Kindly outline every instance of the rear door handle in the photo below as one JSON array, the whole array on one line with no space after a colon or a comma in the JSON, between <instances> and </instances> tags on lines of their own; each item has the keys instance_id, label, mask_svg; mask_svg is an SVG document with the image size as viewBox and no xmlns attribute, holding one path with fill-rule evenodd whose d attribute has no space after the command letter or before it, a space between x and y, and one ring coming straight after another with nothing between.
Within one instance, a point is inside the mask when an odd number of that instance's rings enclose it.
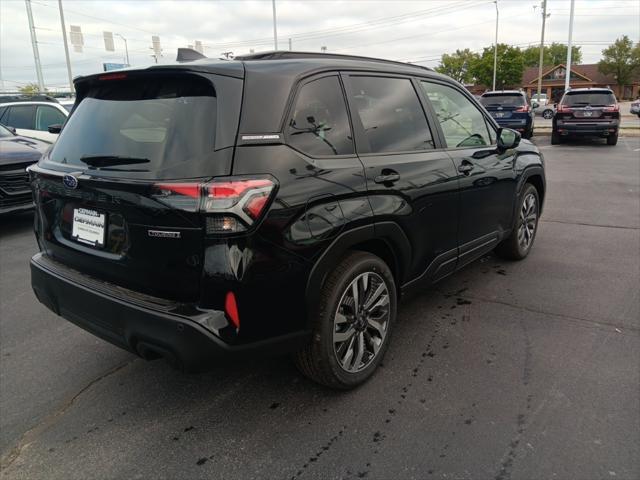
<instances>
[{"instance_id":1,"label":"rear door handle","mask_svg":"<svg viewBox=\"0 0 640 480\"><path fill-rule=\"evenodd\" d=\"M400 178L400 176L397 172L388 169L384 169L379 176L374 177L374 182L380 184L397 182Z\"/></svg>"},{"instance_id":2,"label":"rear door handle","mask_svg":"<svg viewBox=\"0 0 640 480\"><path fill-rule=\"evenodd\" d=\"M473 170L474 166L471 162L465 161L463 161L458 167L458 171L463 174L467 175Z\"/></svg>"}]
</instances>

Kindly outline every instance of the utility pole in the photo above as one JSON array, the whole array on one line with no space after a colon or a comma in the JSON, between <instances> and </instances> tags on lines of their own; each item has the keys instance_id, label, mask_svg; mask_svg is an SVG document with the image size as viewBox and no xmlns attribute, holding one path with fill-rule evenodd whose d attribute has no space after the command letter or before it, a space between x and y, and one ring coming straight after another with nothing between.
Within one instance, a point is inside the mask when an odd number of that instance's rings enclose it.
<instances>
[{"instance_id":1,"label":"utility pole","mask_svg":"<svg viewBox=\"0 0 640 480\"><path fill-rule=\"evenodd\" d=\"M543 0L542 5L542 24L541 37L539 57L539 70L538 75L537 96L538 101L540 98L542 86L543 60L544 62L544 41L546 20L547 16L546 11L547 0Z\"/></svg>"},{"instance_id":2,"label":"utility pole","mask_svg":"<svg viewBox=\"0 0 640 480\"><path fill-rule=\"evenodd\" d=\"M42 69L40 60L36 34L33 19L30 0L25 0L25 2L27 13L30 30L32 46L33 50L37 76L39 92L42 93L44 92L44 83L42 73Z\"/></svg>"},{"instance_id":3,"label":"utility pole","mask_svg":"<svg viewBox=\"0 0 640 480\"><path fill-rule=\"evenodd\" d=\"M496 89L496 78L497 66L498 44L498 33L499 19L498 0L494 0L496 11L496 30L495 35L494 56L493 77L492 90L495 91Z\"/></svg>"},{"instance_id":4,"label":"utility pole","mask_svg":"<svg viewBox=\"0 0 640 480\"><path fill-rule=\"evenodd\" d=\"M67 39L65 23L63 9L62 4L62 0L58 0L59 5L59 9L63 39L66 61L70 92L73 96L74 92L74 89L70 59Z\"/></svg>"},{"instance_id":5,"label":"utility pole","mask_svg":"<svg viewBox=\"0 0 640 480\"><path fill-rule=\"evenodd\" d=\"M274 41L274 45L276 52L278 49L277 26L276 17L276 1L272 0L273 20L273 27Z\"/></svg>"},{"instance_id":6,"label":"utility pole","mask_svg":"<svg viewBox=\"0 0 640 480\"><path fill-rule=\"evenodd\" d=\"M288 40L289 51L292 51L292 40L290 37Z\"/></svg>"},{"instance_id":7,"label":"utility pole","mask_svg":"<svg viewBox=\"0 0 640 480\"><path fill-rule=\"evenodd\" d=\"M116 33L113 35L120 37L124 42L126 58L126 62L129 67L130 65L130 63L128 51L127 39L121 35L117 33Z\"/></svg>"},{"instance_id":8,"label":"utility pole","mask_svg":"<svg viewBox=\"0 0 640 480\"><path fill-rule=\"evenodd\" d=\"M573 28L574 14L575 0L571 0L569 30L568 45L566 65L565 91L569 90L570 86L571 67L572 57L572 38Z\"/></svg>"}]
</instances>

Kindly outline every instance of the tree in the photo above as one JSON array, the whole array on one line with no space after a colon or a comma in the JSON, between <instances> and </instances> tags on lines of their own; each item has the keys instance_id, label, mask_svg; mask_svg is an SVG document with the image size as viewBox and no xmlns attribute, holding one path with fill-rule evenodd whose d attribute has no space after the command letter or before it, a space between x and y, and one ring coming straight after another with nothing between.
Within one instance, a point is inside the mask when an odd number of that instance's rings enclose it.
<instances>
[{"instance_id":1,"label":"tree","mask_svg":"<svg viewBox=\"0 0 640 480\"><path fill-rule=\"evenodd\" d=\"M604 74L613 74L618 85L630 84L634 73L640 70L640 42L633 46L633 43L626 34L619 38L611 45L602 51L603 57L598 64L598 70Z\"/></svg>"},{"instance_id":2,"label":"tree","mask_svg":"<svg viewBox=\"0 0 640 480\"><path fill-rule=\"evenodd\" d=\"M514 47L504 44L498 44L498 51L496 77L496 88L502 88L519 84L521 82L524 69L524 62L522 52L518 47ZM472 64L470 72L480 85L492 86L494 55L494 46L484 48L479 59Z\"/></svg>"},{"instance_id":3,"label":"tree","mask_svg":"<svg viewBox=\"0 0 640 480\"><path fill-rule=\"evenodd\" d=\"M34 95L39 93L39 88L38 84L34 83L29 83L19 88L19 92L26 95Z\"/></svg>"},{"instance_id":4,"label":"tree","mask_svg":"<svg viewBox=\"0 0 640 480\"><path fill-rule=\"evenodd\" d=\"M554 42L550 45L544 47L544 65L551 66L561 64L566 64L566 59L568 47L564 44ZM540 50L539 46L530 46L523 50L523 55L525 67L531 67L538 66L539 60L539 54ZM578 64L582 62L581 46L572 46L572 64Z\"/></svg>"},{"instance_id":5,"label":"tree","mask_svg":"<svg viewBox=\"0 0 640 480\"><path fill-rule=\"evenodd\" d=\"M440 65L436 69L437 72L445 74L451 77L461 83L469 83L473 81L473 76L470 72L472 65L480 58L478 54L473 52L469 48L462 50L457 50L452 54L442 54Z\"/></svg>"},{"instance_id":6,"label":"tree","mask_svg":"<svg viewBox=\"0 0 640 480\"><path fill-rule=\"evenodd\" d=\"M565 64L567 54L568 46L564 44L555 42L550 45L544 47L544 65L552 66L551 65ZM529 67L538 66L540 49L539 45L528 47L522 51L524 63L525 67ZM581 46L572 46L572 64L580 64L582 60Z\"/></svg>"}]
</instances>

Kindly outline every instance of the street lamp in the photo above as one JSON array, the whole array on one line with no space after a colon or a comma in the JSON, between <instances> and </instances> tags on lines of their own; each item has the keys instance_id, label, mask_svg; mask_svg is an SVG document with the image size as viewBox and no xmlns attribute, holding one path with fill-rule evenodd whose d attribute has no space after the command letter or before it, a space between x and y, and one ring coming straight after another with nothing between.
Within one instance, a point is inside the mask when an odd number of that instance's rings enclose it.
<instances>
[{"instance_id":1,"label":"street lamp","mask_svg":"<svg viewBox=\"0 0 640 480\"><path fill-rule=\"evenodd\" d=\"M494 0L496 11L496 29L495 36L494 55L493 78L492 90L495 91L496 89L496 77L497 65L498 43L498 31L499 19L498 0Z\"/></svg>"},{"instance_id":2,"label":"street lamp","mask_svg":"<svg viewBox=\"0 0 640 480\"><path fill-rule=\"evenodd\" d=\"M114 35L119 37L124 41L126 57L126 62L129 67L130 65L129 56L128 52L127 39L121 35L117 33L114 33Z\"/></svg>"}]
</instances>

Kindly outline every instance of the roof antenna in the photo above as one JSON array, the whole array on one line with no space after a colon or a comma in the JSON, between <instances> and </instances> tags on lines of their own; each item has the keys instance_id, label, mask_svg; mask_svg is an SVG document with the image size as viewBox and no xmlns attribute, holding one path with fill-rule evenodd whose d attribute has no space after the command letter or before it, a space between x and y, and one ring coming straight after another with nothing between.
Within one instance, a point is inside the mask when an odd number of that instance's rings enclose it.
<instances>
[{"instance_id":1,"label":"roof antenna","mask_svg":"<svg viewBox=\"0 0 640 480\"><path fill-rule=\"evenodd\" d=\"M207 58L206 56L199 52L193 49L189 48L178 48L176 62L189 62L201 59Z\"/></svg>"}]
</instances>

